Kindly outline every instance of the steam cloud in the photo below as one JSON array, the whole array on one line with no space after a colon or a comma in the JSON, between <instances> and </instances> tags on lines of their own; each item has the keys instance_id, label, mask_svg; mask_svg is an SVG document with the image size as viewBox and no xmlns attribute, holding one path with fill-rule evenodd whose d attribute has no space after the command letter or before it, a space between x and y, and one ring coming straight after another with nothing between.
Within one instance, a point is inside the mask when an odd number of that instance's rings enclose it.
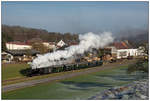
<instances>
[{"instance_id":1,"label":"steam cloud","mask_svg":"<svg viewBox=\"0 0 150 101\"><path fill-rule=\"evenodd\" d=\"M48 67L49 66L65 64L66 61L60 59L63 58L68 59L70 61L71 58L75 56L74 55L78 54L82 54L87 51L93 48L99 49L97 48L102 48L112 42L113 42L114 38L112 37L112 33L108 32L104 32L99 34L95 34L91 32L88 33L79 35L79 39L80 41L79 45L74 45L69 47L64 50L59 50L52 53L48 53L43 55L40 55L36 58L35 58L31 64L32 69Z\"/></svg>"}]
</instances>

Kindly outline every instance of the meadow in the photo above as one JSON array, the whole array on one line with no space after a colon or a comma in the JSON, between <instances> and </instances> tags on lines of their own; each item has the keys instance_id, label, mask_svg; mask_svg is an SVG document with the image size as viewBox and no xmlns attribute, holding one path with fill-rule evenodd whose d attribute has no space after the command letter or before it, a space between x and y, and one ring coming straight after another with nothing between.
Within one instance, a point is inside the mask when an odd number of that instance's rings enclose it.
<instances>
[{"instance_id":1,"label":"meadow","mask_svg":"<svg viewBox=\"0 0 150 101\"><path fill-rule=\"evenodd\" d=\"M10 79L14 78L12 79L16 78L20 78L25 77L21 72L23 70L30 67L29 66L29 65L25 63L16 63L12 64L2 64L2 80L6 80Z\"/></svg>"}]
</instances>

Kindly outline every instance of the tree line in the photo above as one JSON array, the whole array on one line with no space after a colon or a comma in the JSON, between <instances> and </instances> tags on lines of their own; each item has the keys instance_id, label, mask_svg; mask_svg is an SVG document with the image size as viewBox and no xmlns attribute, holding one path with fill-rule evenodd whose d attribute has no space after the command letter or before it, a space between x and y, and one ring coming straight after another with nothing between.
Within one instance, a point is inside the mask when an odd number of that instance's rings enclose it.
<instances>
[{"instance_id":1,"label":"tree line","mask_svg":"<svg viewBox=\"0 0 150 101\"><path fill-rule=\"evenodd\" d=\"M52 32L48 32L47 30L41 29L28 28L19 26L14 26L2 25L2 38L6 39L6 41L25 41L29 40L33 38L40 38L44 41L60 41L61 39L65 41L78 41L78 34L72 33L66 32L68 33Z\"/></svg>"}]
</instances>

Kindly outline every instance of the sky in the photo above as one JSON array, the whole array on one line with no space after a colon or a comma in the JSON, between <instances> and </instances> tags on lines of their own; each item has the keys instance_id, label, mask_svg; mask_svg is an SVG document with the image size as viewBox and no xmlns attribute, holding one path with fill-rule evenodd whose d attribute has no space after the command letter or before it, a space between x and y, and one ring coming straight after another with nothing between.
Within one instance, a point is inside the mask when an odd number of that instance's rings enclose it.
<instances>
[{"instance_id":1,"label":"sky","mask_svg":"<svg viewBox=\"0 0 150 101\"><path fill-rule=\"evenodd\" d=\"M50 32L60 32L64 33L67 32L76 33L80 33L93 32L98 33L102 31L108 31L113 32L130 28L130 29L134 28L141 29L147 29L148 27L148 2L146 1L137 2L137 1L133 2L129 1L123 2L119 2L111 1L113 2L91 1L82 2L76 1L77 2L69 1L64 2L56 1L48 1L43 2L37 1L39 2L31 1L20 1L15 2L9 1L3 1L1 6L2 8L2 24L11 25L18 25L20 26L36 28L45 29Z\"/></svg>"}]
</instances>

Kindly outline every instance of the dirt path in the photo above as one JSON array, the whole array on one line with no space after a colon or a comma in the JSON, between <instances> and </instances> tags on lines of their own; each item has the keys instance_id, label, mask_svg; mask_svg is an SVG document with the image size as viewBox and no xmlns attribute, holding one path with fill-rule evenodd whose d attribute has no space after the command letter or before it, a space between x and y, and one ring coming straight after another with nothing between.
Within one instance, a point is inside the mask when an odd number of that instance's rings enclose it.
<instances>
[{"instance_id":1,"label":"dirt path","mask_svg":"<svg viewBox=\"0 0 150 101\"><path fill-rule=\"evenodd\" d=\"M68 73L70 74L65 74L62 76L63 75L52 77L50 77L42 79L28 81L14 84L6 85L7 86L2 86L2 92L5 92L18 89L27 87L34 86L38 84L49 82L57 80L60 80L73 77L80 75L86 74L99 71L101 70L113 68L121 66L130 64L135 62L135 60L128 60L124 61L110 64L105 64L102 66L98 67L94 67L90 69L85 69L85 71L74 72Z\"/></svg>"}]
</instances>

